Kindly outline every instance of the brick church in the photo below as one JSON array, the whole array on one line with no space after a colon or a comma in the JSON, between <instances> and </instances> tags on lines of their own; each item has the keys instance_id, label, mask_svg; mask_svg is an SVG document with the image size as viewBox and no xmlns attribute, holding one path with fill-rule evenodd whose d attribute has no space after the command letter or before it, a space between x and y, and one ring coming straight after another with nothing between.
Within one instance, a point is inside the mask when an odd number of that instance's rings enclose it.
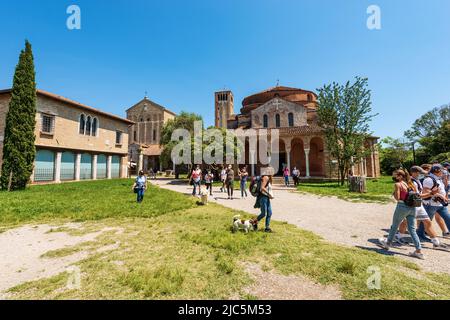
<instances>
[{"instance_id":1,"label":"brick church","mask_svg":"<svg viewBox=\"0 0 450 320\"><path fill-rule=\"evenodd\" d=\"M330 156L326 146L324 135L321 128L318 124L317 113L317 96L314 92L306 90L281 86L277 86L244 98L239 114L234 114L234 99L232 91L221 91L215 93L215 126L220 128L235 129L278 129L280 138L279 145L279 159L280 167L274 169L280 175L284 167L288 166L292 172L293 167L297 167L303 177L314 179L332 178L337 176L337 163ZM352 170L354 175L360 175L373 178L380 177L380 170L379 157L376 145L378 137L370 137L366 142L366 147L371 151L369 156L363 159L355 159L355 164ZM259 165L249 166L252 174L259 174ZM248 163L248 145L246 145L246 163Z\"/></svg>"}]
</instances>

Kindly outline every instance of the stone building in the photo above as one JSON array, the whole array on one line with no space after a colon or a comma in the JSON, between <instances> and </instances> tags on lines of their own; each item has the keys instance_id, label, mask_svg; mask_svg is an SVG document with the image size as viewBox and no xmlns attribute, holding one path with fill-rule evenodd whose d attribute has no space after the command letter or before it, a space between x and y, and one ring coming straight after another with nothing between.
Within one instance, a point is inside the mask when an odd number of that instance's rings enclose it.
<instances>
[{"instance_id":1,"label":"stone building","mask_svg":"<svg viewBox=\"0 0 450 320\"><path fill-rule=\"evenodd\" d=\"M130 163L135 163L138 170L143 170L147 172L151 169L161 171L166 168L162 167L160 159L162 148L160 144L161 132L163 125L170 119L174 119L176 114L162 106L152 101L146 97L126 111L127 118L135 123L129 128L129 157Z\"/></svg>"},{"instance_id":2,"label":"stone building","mask_svg":"<svg viewBox=\"0 0 450 320\"><path fill-rule=\"evenodd\" d=\"M302 176L306 178L332 178L337 176L337 163L331 158L327 149L322 129L317 124L317 96L314 92L301 89L278 86L244 98L240 114L234 114L232 103L232 93L228 91L215 93L216 101L216 127L225 127L225 123L220 121L221 117L226 117L226 128L231 129L268 129L278 129L280 138L279 145L279 159L280 167L276 169L277 175L281 175L284 166L288 166L291 170L295 165L300 171ZM380 176L379 156L376 146L378 137L371 137L366 141L366 146L370 151L370 155L364 159L357 159L356 164L352 169L353 174L376 178ZM258 174L258 165L251 167L252 174ZM248 144L246 144L246 163L248 163L249 155ZM224 96L222 104L225 108L217 108L221 100L217 98Z\"/></svg>"},{"instance_id":3,"label":"stone building","mask_svg":"<svg viewBox=\"0 0 450 320\"><path fill-rule=\"evenodd\" d=\"M101 111L72 100L41 90L37 90L37 105L35 136L36 156L33 173L31 179L33 183L54 182L97 179L127 178L128 128L133 122L115 115ZM11 97L11 89L6 90L0 90L0 167L1 169L6 114L8 110Z\"/></svg>"}]
</instances>

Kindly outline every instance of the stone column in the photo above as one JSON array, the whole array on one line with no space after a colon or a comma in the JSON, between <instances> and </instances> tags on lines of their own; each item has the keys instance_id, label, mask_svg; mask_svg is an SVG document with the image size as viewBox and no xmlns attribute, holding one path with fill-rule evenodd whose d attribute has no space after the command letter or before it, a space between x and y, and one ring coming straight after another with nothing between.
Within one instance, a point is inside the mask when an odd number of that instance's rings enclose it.
<instances>
[{"instance_id":1,"label":"stone column","mask_svg":"<svg viewBox=\"0 0 450 320\"><path fill-rule=\"evenodd\" d=\"M97 155L93 155L92 158L92 180L96 180L97 178L97 157L98 157Z\"/></svg>"},{"instance_id":2,"label":"stone column","mask_svg":"<svg viewBox=\"0 0 450 320\"><path fill-rule=\"evenodd\" d=\"M291 169L291 154L290 156L291 151L291 147L287 147L286 145L287 164L287 168L288 167L290 171Z\"/></svg>"},{"instance_id":3,"label":"stone column","mask_svg":"<svg viewBox=\"0 0 450 320\"><path fill-rule=\"evenodd\" d=\"M138 166L138 172L142 170L143 170L144 160L144 156L142 152L143 151L139 151Z\"/></svg>"},{"instance_id":4,"label":"stone column","mask_svg":"<svg viewBox=\"0 0 450 320\"><path fill-rule=\"evenodd\" d=\"M249 158L251 165L251 176L255 176L255 160L254 153L249 150L250 154L249 153Z\"/></svg>"},{"instance_id":5,"label":"stone column","mask_svg":"<svg viewBox=\"0 0 450 320\"><path fill-rule=\"evenodd\" d=\"M309 161L309 157L310 149L304 149L305 155L306 172L306 178L310 178L310 174Z\"/></svg>"},{"instance_id":6,"label":"stone column","mask_svg":"<svg viewBox=\"0 0 450 320\"><path fill-rule=\"evenodd\" d=\"M107 157L107 179L111 179L112 177L111 171L112 161L112 157L113 156L109 155Z\"/></svg>"},{"instance_id":7,"label":"stone column","mask_svg":"<svg viewBox=\"0 0 450 320\"><path fill-rule=\"evenodd\" d=\"M372 177L375 178L376 178L377 174L376 176L375 167L375 160L374 151L375 145L374 147L374 143L372 140L371 147L371 163Z\"/></svg>"},{"instance_id":8,"label":"stone column","mask_svg":"<svg viewBox=\"0 0 450 320\"><path fill-rule=\"evenodd\" d=\"M127 160L127 156L123 156L121 159L120 168L120 178L127 178L128 176L128 169Z\"/></svg>"},{"instance_id":9,"label":"stone column","mask_svg":"<svg viewBox=\"0 0 450 320\"><path fill-rule=\"evenodd\" d=\"M61 168L62 152L58 151L57 153L56 151L55 167L54 182L59 183L61 182Z\"/></svg>"},{"instance_id":10,"label":"stone column","mask_svg":"<svg viewBox=\"0 0 450 320\"><path fill-rule=\"evenodd\" d=\"M75 165L75 180L78 181L80 180L80 176L81 162L81 154L79 153L76 154Z\"/></svg>"}]
</instances>

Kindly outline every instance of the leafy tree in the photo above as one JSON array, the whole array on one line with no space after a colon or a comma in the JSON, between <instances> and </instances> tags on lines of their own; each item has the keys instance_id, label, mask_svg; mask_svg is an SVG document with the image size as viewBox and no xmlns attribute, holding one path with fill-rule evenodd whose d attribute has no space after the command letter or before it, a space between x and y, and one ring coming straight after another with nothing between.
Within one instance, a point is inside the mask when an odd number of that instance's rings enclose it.
<instances>
[{"instance_id":1,"label":"leafy tree","mask_svg":"<svg viewBox=\"0 0 450 320\"><path fill-rule=\"evenodd\" d=\"M194 123L197 121L202 121L202 117L194 113L182 112L177 116L166 122L161 131L161 135L160 144L164 147L161 156L161 160L164 166L168 166L171 161L171 154L173 149L179 142L175 141L171 141L172 136L173 132L177 129L186 129L190 134L192 139L194 139ZM191 141L191 146L193 147L193 141ZM192 150L193 155L193 149Z\"/></svg>"},{"instance_id":2,"label":"leafy tree","mask_svg":"<svg viewBox=\"0 0 450 320\"><path fill-rule=\"evenodd\" d=\"M0 182L2 190L17 190L25 188L29 180L33 170L33 165L35 157L35 136L34 132L35 128L36 106L36 87L35 78L34 61L31 44L26 40L25 49L21 51L18 64L17 64L14 76L10 102L6 120L5 133L3 149L3 161Z\"/></svg>"},{"instance_id":3,"label":"leafy tree","mask_svg":"<svg viewBox=\"0 0 450 320\"><path fill-rule=\"evenodd\" d=\"M420 145L417 151L417 158L420 163L433 162L442 162L448 160L449 158L448 154L450 149L450 104L431 110L423 115L415 121L411 129L405 132L405 136L411 141L420 143Z\"/></svg>"},{"instance_id":4,"label":"leafy tree","mask_svg":"<svg viewBox=\"0 0 450 320\"><path fill-rule=\"evenodd\" d=\"M444 122L450 121L450 104L440 107L436 108L426 113L414 122L411 129L405 132L405 136L412 141L417 141L423 138L431 137L435 135L439 130Z\"/></svg>"},{"instance_id":5,"label":"leafy tree","mask_svg":"<svg viewBox=\"0 0 450 320\"><path fill-rule=\"evenodd\" d=\"M413 158L412 152L408 143L406 143L400 139L395 139L391 137L387 137L381 141L378 148L380 155L380 164L382 172L386 174L392 174L393 171L401 167L405 168L409 168L412 164Z\"/></svg>"},{"instance_id":6,"label":"leafy tree","mask_svg":"<svg viewBox=\"0 0 450 320\"><path fill-rule=\"evenodd\" d=\"M190 157L194 160L194 138L201 138L201 145L202 155L206 148L211 146L212 150L223 149L223 158L220 163L226 163L227 161L225 152L228 146L234 150L233 156L235 160L239 154L239 148L237 148L239 141L236 137L227 135L227 129L211 127L207 129L216 129L220 130L222 137L222 144L218 145L219 141L216 141L213 137L207 138L206 132L202 127L201 137L194 137L194 122L198 121L202 121L202 116L192 113L182 112L180 115L169 121L165 124L162 130L161 140L160 142L163 147L163 151L161 157L161 159L164 165L168 165L171 161L171 155L173 148L181 142L179 141L172 141L172 134L177 129L185 129L191 134L191 141L187 141L183 140L183 143L190 143L190 148L191 152ZM219 164L209 164L210 169L215 170L219 169ZM188 172L191 172L191 165L188 165ZM214 152L211 156L215 156Z\"/></svg>"},{"instance_id":7,"label":"leafy tree","mask_svg":"<svg viewBox=\"0 0 450 320\"><path fill-rule=\"evenodd\" d=\"M325 135L326 143L331 156L337 160L340 182L342 186L345 182L346 173L353 164L354 159L358 159L368 156L368 151L364 146L367 139L370 135L369 128L369 122L377 115L372 114L371 99L371 93L368 87L368 79L357 77L352 85L349 81L344 86L334 82L330 85L326 85L318 90L318 113L319 125L323 128Z\"/></svg>"}]
</instances>

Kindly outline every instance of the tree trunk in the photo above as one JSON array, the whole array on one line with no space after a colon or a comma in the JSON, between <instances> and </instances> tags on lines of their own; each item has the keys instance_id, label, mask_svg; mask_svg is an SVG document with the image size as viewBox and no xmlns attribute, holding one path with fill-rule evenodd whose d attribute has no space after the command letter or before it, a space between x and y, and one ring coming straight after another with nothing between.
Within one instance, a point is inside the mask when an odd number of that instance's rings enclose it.
<instances>
[{"instance_id":1,"label":"tree trunk","mask_svg":"<svg viewBox=\"0 0 450 320\"><path fill-rule=\"evenodd\" d=\"M13 173L11 169L9 176L8 185L8 192L12 191L11 190L12 184Z\"/></svg>"}]
</instances>

